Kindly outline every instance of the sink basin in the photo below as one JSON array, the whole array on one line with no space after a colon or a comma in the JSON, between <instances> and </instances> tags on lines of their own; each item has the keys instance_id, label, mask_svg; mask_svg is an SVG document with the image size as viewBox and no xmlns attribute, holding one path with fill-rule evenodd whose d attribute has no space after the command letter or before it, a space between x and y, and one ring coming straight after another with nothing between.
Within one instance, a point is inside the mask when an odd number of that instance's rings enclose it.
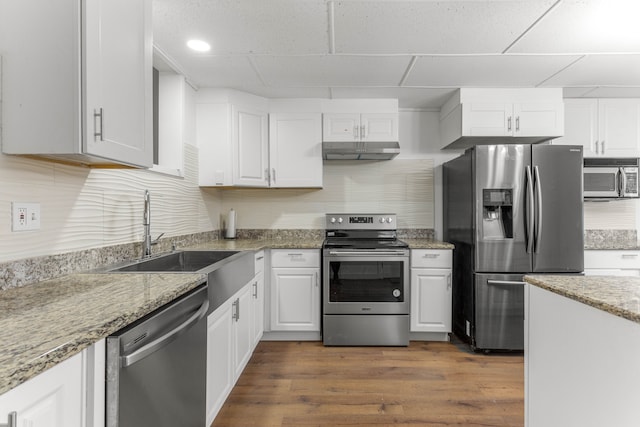
<instances>
[{"instance_id":1,"label":"sink basin","mask_svg":"<svg viewBox=\"0 0 640 427\"><path fill-rule=\"evenodd\" d=\"M144 259L132 264L110 270L112 272L196 272L211 266L240 252L241 251L180 251L157 257L148 259Z\"/></svg>"}]
</instances>

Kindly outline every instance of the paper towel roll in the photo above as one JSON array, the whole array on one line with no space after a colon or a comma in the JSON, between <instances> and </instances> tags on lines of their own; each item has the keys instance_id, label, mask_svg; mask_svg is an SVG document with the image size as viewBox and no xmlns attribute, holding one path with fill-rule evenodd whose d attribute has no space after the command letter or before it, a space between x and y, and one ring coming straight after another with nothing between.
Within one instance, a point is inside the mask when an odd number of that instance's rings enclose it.
<instances>
[{"instance_id":1,"label":"paper towel roll","mask_svg":"<svg viewBox=\"0 0 640 427\"><path fill-rule=\"evenodd\" d=\"M231 209L228 214L227 217L226 231L225 238L228 239L235 239L236 237L236 213L234 209Z\"/></svg>"}]
</instances>

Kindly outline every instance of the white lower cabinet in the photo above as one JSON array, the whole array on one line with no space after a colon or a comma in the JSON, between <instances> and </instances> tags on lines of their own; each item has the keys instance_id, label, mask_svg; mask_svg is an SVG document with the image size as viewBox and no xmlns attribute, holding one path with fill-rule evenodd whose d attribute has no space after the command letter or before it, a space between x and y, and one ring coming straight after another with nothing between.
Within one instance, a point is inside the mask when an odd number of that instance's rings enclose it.
<instances>
[{"instance_id":1,"label":"white lower cabinet","mask_svg":"<svg viewBox=\"0 0 640 427\"><path fill-rule=\"evenodd\" d=\"M17 426L26 427L81 427L85 426L83 418L84 411L83 386L83 353L80 353L51 368L0 396L0 425L7 425L9 413L15 412L17 416Z\"/></svg>"},{"instance_id":2,"label":"white lower cabinet","mask_svg":"<svg viewBox=\"0 0 640 427\"><path fill-rule=\"evenodd\" d=\"M206 400L207 426L212 423L252 355L254 347L254 304L253 299L254 281L251 281L233 296L207 317L207 363Z\"/></svg>"},{"instance_id":3,"label":"white lower cabinet","mask_svg":"<svg viewBox=\"0 0 640 427\"><path fill-rule=\"evenodd\" d=\"M640 276L640 251L636 250L586 250L584 256L584 261L585 275L594 275L601 276L605 275L622 276Z\"/></svg>"},{"instance_id":4,"label":"white lower cabinet","mask_svg":"<svg viewBox=\"0 0 640 427\"><path fill-rule=\"evenodd\" d=\"M279 250L272 250L271 265L271 321L270 327L271 331L320 331L320 255L319 250Z\"/></svg>"},{"instance_id":5,"label":"white lower cabinet","mask_svg":"<svg viewBox=\"0 0 640 427\"><path fill-rule=\"evenodd\" d=\"M416 249L411 251L411 315L410 332L415 333L433 333L428 339L435 339L448 340L448 335L452 329L452 272L451 268L452 256L451 250Z\"/></svg>"},{"instance_id":6,"label":"white lower cabinet","mask_svg":"<svg viewBox=\"0 0 640 427\"><path fill-rule=\"evenodd\" d=\"M265 251L260 251L255 254L255 273L256 275L252 283L252 334L253 348L255 348L263 336L264 328L264 320L265 288L264 272L265 258Z\"/></svg>"}]
</instances>

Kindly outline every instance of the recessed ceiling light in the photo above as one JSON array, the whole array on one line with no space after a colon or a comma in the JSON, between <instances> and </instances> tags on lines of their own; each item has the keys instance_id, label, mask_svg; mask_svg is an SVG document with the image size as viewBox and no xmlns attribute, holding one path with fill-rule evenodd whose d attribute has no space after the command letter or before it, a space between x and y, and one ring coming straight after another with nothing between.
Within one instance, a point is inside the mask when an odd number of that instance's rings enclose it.
<instances>
[{"instance_id":1,"label":"recessed ceiling light","mask_svg":"<svg viewBox=\"0 0 640 427\"><path fill-rule=\"evenodd\" d=\"M211 47L210 47L209 43L205 42L205 41L193 39L187 42L187 46L193 50L200 52L204 52L209 51Z\"/></svg>"}]
</instances>

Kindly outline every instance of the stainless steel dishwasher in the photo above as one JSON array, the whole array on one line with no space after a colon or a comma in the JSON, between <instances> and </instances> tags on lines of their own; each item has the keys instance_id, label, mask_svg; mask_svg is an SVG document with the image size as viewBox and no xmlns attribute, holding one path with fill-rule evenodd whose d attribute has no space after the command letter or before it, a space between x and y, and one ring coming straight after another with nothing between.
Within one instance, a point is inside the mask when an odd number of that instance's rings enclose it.
<instances>
[{"instance_id":1,"label":"stainless steel dishwasher","mask_svg":"<svg viewBox=\"0 0 640 427\"><path fill-rule=\"evenodd\" d=\"M206 371L206 316L209 303L206 283L182 297L162 307L131 325L107 338L106 395L106 427L201 427L205 425Z\"/></svg>"}]
</instances>

